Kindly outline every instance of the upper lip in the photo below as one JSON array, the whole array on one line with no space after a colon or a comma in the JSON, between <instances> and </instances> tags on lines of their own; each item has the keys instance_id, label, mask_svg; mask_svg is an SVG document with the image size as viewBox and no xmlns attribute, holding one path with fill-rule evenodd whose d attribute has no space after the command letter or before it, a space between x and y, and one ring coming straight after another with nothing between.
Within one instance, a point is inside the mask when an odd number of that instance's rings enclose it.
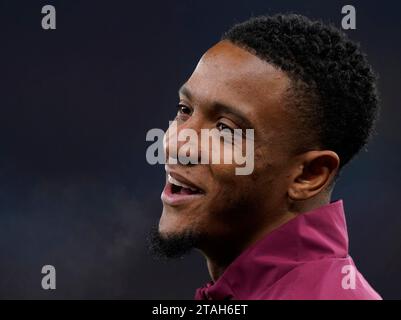
<instances>
[{"instance_id":1,"label":"upper lip","mask_svg":"<svg viewBox=\"0 0 401 320\"><path fill-rule=\"evenodd\" d=\"M202 192L203 192L202 188L201 188L196 184L187 178L176 172L166 169L167 174L168 174L175 179L184 184L187 185L192 188L197 189Z\"/></svg>"}]
</instances>

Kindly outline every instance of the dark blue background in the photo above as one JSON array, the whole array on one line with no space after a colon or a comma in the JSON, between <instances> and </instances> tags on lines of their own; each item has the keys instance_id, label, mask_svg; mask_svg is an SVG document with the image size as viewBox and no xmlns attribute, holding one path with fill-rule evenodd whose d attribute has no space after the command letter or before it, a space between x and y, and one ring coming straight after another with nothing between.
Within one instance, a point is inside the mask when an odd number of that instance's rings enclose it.
<instances>
[{"instance_id":1,"label":"dark blue background","mask_svg":"<svg viewBox=\"0 0 401 320\"><path fill-rule=\"evenodd\" d=\"M388 299L401 298L401 240L400 168L401 160L400 63L401 39L400 5L392 1L227 1L18 1L0 1L0 298L192 298L196 288L209 279L203 257L195 253L183 260L167 263L154 261L147 252L145 237L149 228L157 222L161 212L160 193L164 182L163 166L148 166L145 157L146 143L145 134L151 128L166 128L176 109L178 88L190 74L202 53L217 41L222 33L233 24L259 14L285 12L301 13L340 26L342 5L353 4L357 10L357 31L347 31L351 38L360 42L381 78L382 112L377 135L368 148L346 168L336 187L335 198L345 199L352 255L360 270L383 297ZM57 288L54 292L41 290L41 266L52 263L57 268ZM57 11L57 30L47 32L41 28L41 7L46 4L54 4Z\"/></svg>"}]
</instances>

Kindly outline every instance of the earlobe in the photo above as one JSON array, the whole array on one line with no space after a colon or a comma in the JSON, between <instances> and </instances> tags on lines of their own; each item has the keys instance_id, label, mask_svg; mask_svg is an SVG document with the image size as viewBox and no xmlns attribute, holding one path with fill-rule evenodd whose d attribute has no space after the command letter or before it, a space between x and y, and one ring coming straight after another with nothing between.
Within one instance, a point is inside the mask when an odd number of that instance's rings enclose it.
<instances>
[{"instance_id":1,"label":"earlobe","mask_svg":"<svg viewBox=\"0 0 401 320\"><path fill-rule=\"evenodd\" d=\"M301 156L298 162L297 167L294 171L293 180L288 189L288 195L290 199L295 201L306 200L316 195L326 189L330 185L338 170L340 164L340 160L338 156L334 151L309 151Z\"/></svg>"}]
</instances>

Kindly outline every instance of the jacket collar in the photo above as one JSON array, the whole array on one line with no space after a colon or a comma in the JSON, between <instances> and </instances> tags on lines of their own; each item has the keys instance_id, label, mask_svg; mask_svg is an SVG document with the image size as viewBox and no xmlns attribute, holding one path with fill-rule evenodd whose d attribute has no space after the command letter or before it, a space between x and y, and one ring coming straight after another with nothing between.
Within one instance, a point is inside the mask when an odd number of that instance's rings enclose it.
<instances>
[{"instance_id":1,"label":"jacket collar","mask_svg":"<svg viewBox=\"0 0 401 320\"><path fill-rule=\"evenodd\" d=\"M249 296L259 289L266 289L272 285L288 272L299 265L308 262L326 258L343 258L348 256L348 237L342 199L302 214L293 219L276 229L247 249L231 263L222 275L215 283L210 282L201 288L197 289L195 299L219 300L226 299L239 299Z\"/></svg>"}]
</instances>

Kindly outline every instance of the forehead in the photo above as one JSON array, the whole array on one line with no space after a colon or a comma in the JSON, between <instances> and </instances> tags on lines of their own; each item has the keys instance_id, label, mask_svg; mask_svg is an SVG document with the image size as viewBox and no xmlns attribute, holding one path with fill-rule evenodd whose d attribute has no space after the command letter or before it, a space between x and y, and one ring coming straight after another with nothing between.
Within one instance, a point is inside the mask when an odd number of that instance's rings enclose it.
<instances>
[{"instance_id":1,"label":"forehead","mask_svg":"<svg viewBox=\"0 0 401 320\"><path fill-rule=\"evenodd\" d=\"M290 85L290 80L286 74L272 65L249 52L227 41L221 41L211 48L203 55L190 78L185 84L186 91L191 93L190 99L192 104L213 109L213 104L219 104L231 106L239 110L252 125L255 130L255 136L270 138L277 132L287 131L292 125L289 121L283 100L285 99L284 93Z\"/></svg>"},{"instance_id":2,"label":"forehead","mask_svg":"<svg viewBox=\"0 0 401 320\"><path fill-rule=\"evenodd\" d=\"M193 73L185 85L193 95L195 102L206 104L216 102L223 103L241 108L243 112L253 114L271 114L275 109L279 108L283 97L283 93L287 90L290 81L286 74L272 65L244 49L237 46L227 41L221 41L207 51L200 60Z\"/></svg>"}]
</instances>

